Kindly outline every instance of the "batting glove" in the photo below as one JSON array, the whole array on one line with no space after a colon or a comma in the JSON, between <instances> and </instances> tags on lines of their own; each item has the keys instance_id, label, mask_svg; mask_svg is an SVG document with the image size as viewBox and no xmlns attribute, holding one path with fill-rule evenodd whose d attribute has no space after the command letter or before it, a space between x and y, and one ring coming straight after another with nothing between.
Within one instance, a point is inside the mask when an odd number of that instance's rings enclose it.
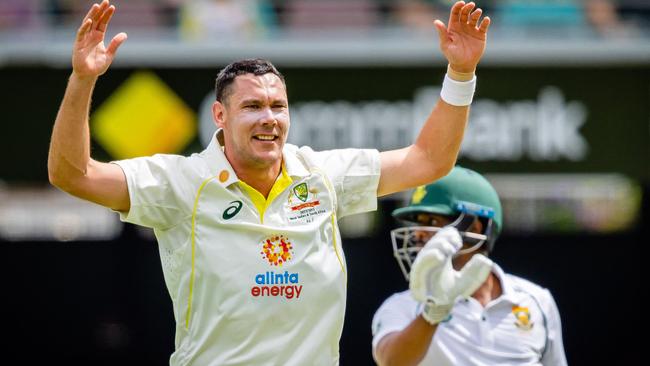
<instances>
[{"instance_id":1,"label":"batting glove","mask_svg":"<svg viewBox=\"0 0 650 366\"><path fill-rule=\"evenodd\" d=\"M486 279L492 268L493 262L482 254L475 254L460 271L453 270L452 257L462 246L462 238L456 228L449 226L437 232L419 252L411 268L410 275L410 290L413 297L418 301L425 304L424 310L422 314L424 319L431 324L436 324L448 317L457 297L461 296L468 297L477 290Z\"/></svg>"}]
</instances>

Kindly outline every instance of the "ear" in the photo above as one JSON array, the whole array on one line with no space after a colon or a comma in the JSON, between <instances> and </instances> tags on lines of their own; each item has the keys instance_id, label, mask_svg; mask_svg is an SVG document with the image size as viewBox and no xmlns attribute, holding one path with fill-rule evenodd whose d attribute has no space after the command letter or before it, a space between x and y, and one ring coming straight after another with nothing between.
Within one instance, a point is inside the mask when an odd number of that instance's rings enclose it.
<instances>
[{"instance_id":1,"label":"ear","mask_svg":"<svg viewBox=\"0 0 650 366\"><path fill-rule=\"evenodd\" d=\"M225 126L225 118L226 110L225 105L218 101L215 101L212 106L212 109L213 119L218 128L224 128Z\"/></svg>"}]
</instances>

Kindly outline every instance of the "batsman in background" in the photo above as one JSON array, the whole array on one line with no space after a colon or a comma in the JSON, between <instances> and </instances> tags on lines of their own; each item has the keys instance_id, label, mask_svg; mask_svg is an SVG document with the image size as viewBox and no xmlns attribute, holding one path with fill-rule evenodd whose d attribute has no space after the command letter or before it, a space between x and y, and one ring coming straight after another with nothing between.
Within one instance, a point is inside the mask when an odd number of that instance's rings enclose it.
<instances>
[{"instance_id":1,"label":"batsman in background","mask_svg":"<svg viewBox=\"0 0 650 366\"><path fill-rule=\"evenodd\" d=\"M471 170L457 166L446 176L432 184L419 187L414 191L409 206L394 210L393 216L406 226L390 231L395 256L410 286L409 290L392 295L380 306L373 319L373 355L379 366L394 365L478 366L483 365L532 365L561 366L567 364L563 346L560 316L552 295L548 290L526 280L504 272L499 266L487 258L502 228L502 208L496 191L483 176Z\"/></svg>"},{"instance_id":2,"label":"batsman in background","mask_svg":"<svg viewBox=\"0 0 650 366\"><path fill-rule=\"evenodd\" d=\"M124 221L153 228L158 242L164 277L173 305L176 328L175 350L170 359L171 365L337 365L346 303L347 270L337 220L344 216L377 209L377 197L425 184L444 176L454 166L466 124L476 82L474 71L485 49L489 19L472 3L457 2L452 6L448 24L435 20L442 51L449 63L439 99L413 144L397 150L354 149L319 151L286 143L290 124L289 104L283 75L268 61L257 59L234 61L218 73L212 110L218 131L205 151L189 156L159 154L107 163L91 159L88 120L92 92L98 77L107 71L126 35L119 32L105 48L104 37L115 8L105 0L92 6L79 29L73 48L72 71L53 129L48 164L50 182L68 193L116 210Z\"/></svg>"}]
</instances>

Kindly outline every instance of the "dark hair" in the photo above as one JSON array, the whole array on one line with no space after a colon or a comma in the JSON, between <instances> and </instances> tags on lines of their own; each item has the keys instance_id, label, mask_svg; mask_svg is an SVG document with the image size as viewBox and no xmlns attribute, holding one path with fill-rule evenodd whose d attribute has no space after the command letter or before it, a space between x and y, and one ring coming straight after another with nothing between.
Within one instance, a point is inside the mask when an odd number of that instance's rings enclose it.
<instances>
[{"instance_id":1,"label":"dark hair","mask_svg":"<svg viewBox=\"0 0 650 366\"><path fill-rule=\"evenodd\" d=\"M217 76L215 86L216 100L223 103L224 99L226 99L229 91L229 87L234 81L237 76L247 74L252 74L257 76L272 73L279 77L283 83L285 82L283 76L270 61L262 59L244 59L231 63L222 69Z\"/></svg>"}]
</instances>

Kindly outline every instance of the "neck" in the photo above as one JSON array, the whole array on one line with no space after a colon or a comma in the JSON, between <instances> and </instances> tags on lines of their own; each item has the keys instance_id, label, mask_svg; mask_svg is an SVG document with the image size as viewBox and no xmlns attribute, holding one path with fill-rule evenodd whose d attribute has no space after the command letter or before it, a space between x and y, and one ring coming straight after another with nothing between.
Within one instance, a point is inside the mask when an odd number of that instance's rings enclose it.
<instances>
[{"instance_id":1,"label":"neck","mask_svg":"<svg viewBox=\"0 0 650 366\"><path fill-rule=\"evenodd\" d=\"M282 158L276 159L270 162L243 159L240 154L228 148L228 144L223 143L223 152L238 178L256 190L267 199L269 193L281 171L282 163Z\"/></svg>"},{"instance_id":2,"label":"neck","mask_svg":"<svg viewBox=\"0 0 650 366\"><path fill-rule=\"evenodd\" d=\"M281 171L281 161L280 161L272 166L260 169L249 168L243 169L238 169L233 167L238 178L262 194L266 198L267 198L277 178Z\"/></svg>"},{"instance_id":3,"label":"neck","mask_svg":"<svg viewBox=\"0 0 650 366\"><path fill-rule=\"evenodd\" d=\"M502 290L500 282L498 278L494 273L490 273L487 279L472 296L473 297L480 302L483 307L484 307L491 301L497 298L502 295Z\"/></svg>"}]
</instances>

